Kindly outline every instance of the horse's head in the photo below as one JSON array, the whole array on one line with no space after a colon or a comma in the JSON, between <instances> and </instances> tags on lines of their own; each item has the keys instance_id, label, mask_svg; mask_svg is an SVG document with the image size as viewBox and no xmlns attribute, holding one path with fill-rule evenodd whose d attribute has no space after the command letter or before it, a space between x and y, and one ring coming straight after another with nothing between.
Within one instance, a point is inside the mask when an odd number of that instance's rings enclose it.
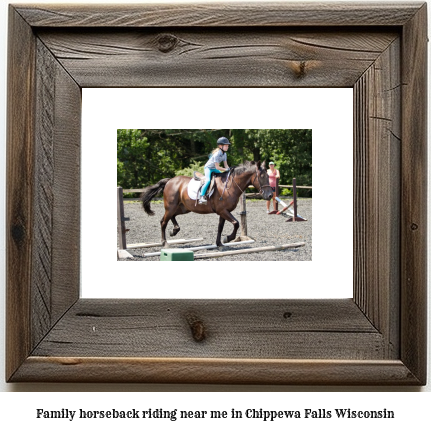
<instances>
[{"instance_id":1,"label":"horse's head","mask_svg":"<svg viewBox=\"0 0 431 431\"><path fill-rule=\"evenodd\" d=\"M272 188L269 184L269 178L267 172L266 165L265 167L265 162L261 163L260 161L255 164L256 168L256 174L252 180L252 184L262 195L265 200L270 200L273 196Z\"/></svg>"}]
</instances>

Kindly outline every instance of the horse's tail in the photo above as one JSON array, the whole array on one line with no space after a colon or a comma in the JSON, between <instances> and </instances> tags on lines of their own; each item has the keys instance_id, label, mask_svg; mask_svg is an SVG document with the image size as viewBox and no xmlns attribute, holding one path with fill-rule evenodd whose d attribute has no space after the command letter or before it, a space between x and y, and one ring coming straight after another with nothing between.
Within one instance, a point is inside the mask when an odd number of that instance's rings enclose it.
<instances>
[{"instance_id":1,"label":"horse's tail","mask_svg":"<svg viewBox=\"0 0 431 431\"><path fill-rule=\"evenodd\" d=\"M151 200L159 194L162 193L166 185L170 178L161 179L157 184L146 187L141 194L140 199L142 201L143 207L145 211L148 215L155 215L154 211L152 211L150 206Z\"/></svg>"}]
</instances>

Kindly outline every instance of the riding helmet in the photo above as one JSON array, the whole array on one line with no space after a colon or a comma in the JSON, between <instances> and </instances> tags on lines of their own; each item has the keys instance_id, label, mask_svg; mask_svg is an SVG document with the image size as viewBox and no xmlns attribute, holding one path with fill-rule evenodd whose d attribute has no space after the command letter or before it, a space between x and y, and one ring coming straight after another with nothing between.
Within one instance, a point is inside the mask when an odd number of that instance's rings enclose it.
<instances>
[{"instance_id":1,"label":"riding helmet","mask_svg":"<svg viewBox=\"0 0 431 431\"><path fill-rule=\"evenodd\" d=\"M217 140L217 145L231 145L231 144L227 138L223 137L222 137Z\"/></svg>"}]
</instances>

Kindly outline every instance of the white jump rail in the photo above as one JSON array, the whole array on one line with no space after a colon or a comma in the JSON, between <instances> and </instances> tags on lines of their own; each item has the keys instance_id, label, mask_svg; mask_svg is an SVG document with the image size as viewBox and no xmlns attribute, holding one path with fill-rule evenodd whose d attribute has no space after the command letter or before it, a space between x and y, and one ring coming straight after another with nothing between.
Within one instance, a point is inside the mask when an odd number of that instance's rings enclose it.
<instances>
[{"instance_id":1,"label":"white jump rail","mask_svg":"<svg viewBox=\"0 0 431 431\"><path fill-rule=\"evenodd\" d=\"M203 246L189 247L185 248L182 250L189 251L198 251L200 250L215 249L219 247L216 245L205 245L207 246ZM239 245L250 244L256 242L253 240L245 240L247 241L242 241L234 242L223 244L223 246L234 246ZM144 253L143 257L149 257L160 256L162 252L152 252L148 253Z\"/></svg>"},{"instance_id":2,"label":"white jump rail","mask_svg":"<svg viewBox=\"0 0 431 431\"><path fill-rule=\"evenodd\" d=\"M155 247L160 247L164 245L161 241L157 243L146 243L128 244L126 249L117 248L117 256L122 259L129 258L133 258L133 256L127 251L130 250L146 248ZM168 245L186 244L191 242L195 242L202 241L204 238L197 238L193 239L185 239L169 240L167 241Z\"/></svg>"},{"instance_id":3,"label":"white jump rail","mask_svg":"<svg viewBox=\"0 0 431 431\"><path fill-rule=\"evenodd\" d=\"M128 244L127 246L127 250L144 248L159 247L163 246L163 242L158 242L156 243L146 243ZM171 240L167 240L168 245L185 244L192 242L204 241L203 240L203 238L196 238L192 239L183 239Z\"/></svg>"},{"instance_id":4,"label":"white jump rail","mask_svg":"<svg viewBox=\"0 0 431 431\"><path fill-rule=\"evenodd\" d=\"M205 253L199 254L194 255L194 259L214 258L233 255L240 254L245 254L258 252L275 251L287 249L292 248L297 248L305 246L305 242L301 242L297 243L286 244L277 246L272 246L258 247L241 250L236 250L220 252Z\"/></svg>"}]
</instances>

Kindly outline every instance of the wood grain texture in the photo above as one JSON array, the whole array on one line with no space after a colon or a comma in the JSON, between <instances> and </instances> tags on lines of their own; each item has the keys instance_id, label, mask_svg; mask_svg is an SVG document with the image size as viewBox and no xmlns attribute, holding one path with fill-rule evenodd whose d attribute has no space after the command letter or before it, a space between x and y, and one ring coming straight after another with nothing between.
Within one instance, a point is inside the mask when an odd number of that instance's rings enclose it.
<instances>
[{"instance_id":1,"label":"wood grain texture","mask_svg":"<svg viewBox=\"0 0 431 431\"><path fill-rule=\"evenodd\" d=\"M31 29L12 8L9 15L8 75L7 126L7 153L6 160L7 168L6 201L6 298L7 304L6 323L7 327L6 342L7 355L6 364L6 375L9 376L28 356L32 346L31 341L30 316L32 304L30 284L31 284L33 216L34 197L32 188L33 180L33 146L35 106L34 102L35 56L35 39Z\"/></svg>"},{"instance_id":2,"label":"wood grain texture","mask_svg":"<svg viewBox=\"0 0 431 431\"><path fill-rule=\"evenodd\" d=\"M427 150L427 100L423 95L427 94L427 8L425 3L415 16L403 29L403 37L404 53L402 69L402 167L401 198L403 203L401 211L401 294L401 358L419 378L426 379L426 364L427 338L426 327L418 323L426 319L427 312L426 302L427 272Z\"/></svg>"},{"instance_id":3,"label":"wood grain texture","mask_svg":"<svg viewBox=\"0 0 431 431\"><path fill-rule=\"evenodd\" d=\"M32 300L33 304L32 317L32 344L35 345L42 339L52 326L51 313L52 272L53 220L52 210L54 202L54 194L53 189L54 177L53 173L54 165L54 126L55 118L53 110L46 107L54 107L55 89L56 61L45 47L40 42L36 41L37 45L36 70L36 87L38 91L36 102L36 124L35 167L36 172L34 182L35 197L34 202L34 214L35 226L34 239L35 245L32 260Z\"/></svg>"},{"instance_id":4,"label":"wood grain texture","mask_svg":"<svg viewBox=\"0 0 431 431\"><path fill-rule=\"evenodd\" d=\"M389 357L396 358L399 354L399 339L397 331L393 330L399 310L399 289L393 287L400 285L400 275L398 259L400 248L400 204L401 128L400 117L401 95L400 58L401 52L400 37L394 41L364 73L355 85L354 99L356 123L355 127L354 204L354 245L355 300L377 329L387 336L390 341L387 346Z\"/></svg>"},{"instance_id":5,"label":"wood grain texture","mask_svg":"<svg viewBox=\"0 0 431 431\"><path fill-rule=\"evenodd\" d=\"M37 39L37 59L35 143L34 206L34 249L33 253L32 298L34 306L32 312L32 329L33 345L37 344L63 314L79 298L79 253L80 233L79 229L80 207L80 179L79 175L80 155L80 135L75 133L80 127L80 89L45 46Z\"/></svg>"},{"instance_id":6,"label":"wood grain texture","mask_svg":"<svg viewBox=\"0 0 431 431\"><path fill-rule=\"evenodd\" d=\"M8 173L8 222L11 238L8 242L8 303L19 305L16 311L11 306L8 318L9 326L17 329L8 333L8 348L11 352L6 373L10 374L26 357L70 306L79 298L79 249L80 179L79 175L80 149L80 89L49 51L34 35L31 28L11 9L10 29L11 41L9 60Z\"/></svg>"},{"instance_id":7,"label":"wood grain texture","mask_svg":"<svg viewBox=\"0 0 431 431\"><path fill-rule=\"evenodd\" d=\"M353 2L315 3L310 2L298 3L281 2L267 3L263 5L250 3L213 3L209 2L192 4L124 5L51 5L34 6L16 5L17 10L31 26L38 27L178 27L216 27L305 26L396 26L403 25L413 17L422 3L410 2L388 4L384 3Z\"/></svg>"},{"instance_id":8,"label":"wood grain texture","mask_svg":"<svg viewBox=\"0 0 431 431\"><path fill-rule=\"evenodd\" d=\"M260 29L252 31L244 29L224 29L153 31L147 29L117 32L110 30L73 32L41 30L38 35L61 63L82 87L162 87L169 86L192 87L260 87L305 87L352 87L366 69L368 69L397 36L395 32L356 32L328 31L312 32L298 29L293 30Z\"/></svg>"},{"instance_id":9,"label":"wood grain texture","mask_svg":"<svg viewBox=\"0 0 431 431\"><path fill-rule=\"evenodd\" d=\"M8 82L7 291L7 381L68 381L329 384L367 384L418 385L426 383L426 75L426 7L421 4L287 4L243 4L239 5L73 6L10 6ZM162 300L98 301L79 299L79 204L81 87L169 86L326 86L352 86L355 94L355 251L354 299L318 301L241 301Z\"/></svg>"},{"instance_id":10,"label":"wood grain texture","mask_svg":"<svg viewBox=\"0 0 431 431\"><path fill-rule=\"evenodd\" d=\"M120 356L187 357L248 358L252 359L267 358L352 358L352 351L355 359L385 359L384 339L357 307L352 300L324 301L262 301L244 300L232 301L214 300L210 301L200 300L106 300L100 301L83 299L78 302L37 347L33 354L40 356ZM206 335L204 343L196 343L190 322L200 321ZM111 343L113 337L119 341L118 345Z\"/></svg>"},{"instance_id":11,"label":"wood grain texture","mask_svg":"<svg viewBox=\"0 0 431 431\"><path fill-rule=\"evenodd\" d=\"M402 386L419 384L416 378L400 360L374 360L295 360L283 359L264 360L205 358L124 358L82 357L29 357L14 377L15 381L58 382L84 382L105 383L109 375L109 381L115 383L133 383L137 382L191 384L189 383L226 384L230 385L239 384L303 385L395 385Z\"/></svg>"},{"instance_id":12,"label":"wood grain texture","mask_svg":"<svg viewBox=\"0 0 431 431\"><path fill-rule=\"evenodd\" d=\"M57 63L55 79L55 98L54 111L55 115L54 140L55 145L53 177L53 186L54 200L52 210L53 219L52 234L53 243L52 250L52 274L51 317L53 323L62 316L79 297L80 281L80 208L81 200L80 196L81 184L80 168L81 148L81 134L76 132L81 130L81 89L65 70Z\"/></svg>"}]
</instances>

